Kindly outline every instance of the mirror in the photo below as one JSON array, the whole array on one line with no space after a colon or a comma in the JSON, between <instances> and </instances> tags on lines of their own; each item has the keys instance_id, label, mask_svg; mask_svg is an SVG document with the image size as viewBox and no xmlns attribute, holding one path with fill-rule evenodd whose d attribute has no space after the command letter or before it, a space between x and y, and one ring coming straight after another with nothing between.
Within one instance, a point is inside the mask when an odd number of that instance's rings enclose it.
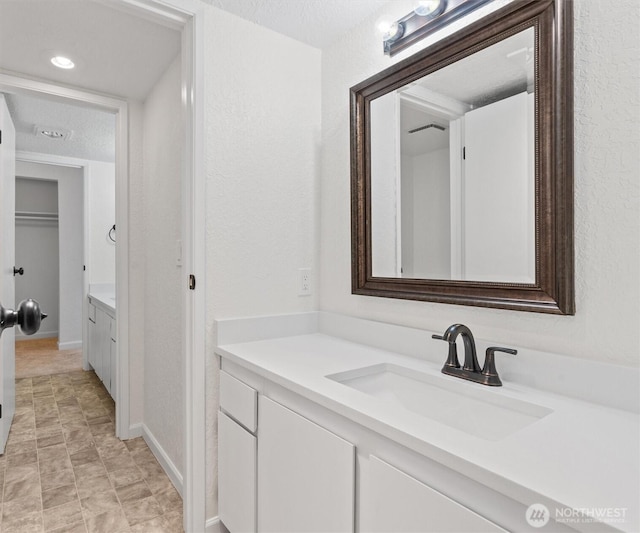
<instances>
[{"instance_id":1,"label":"mirror","mask_svg":"<svg viewBox=\"0 0 640 533\"><path fill-rule=\"evenodd\" d=\"M403 298L563 314L574 314L573 276L572 117L572 8L568 0L535 1L513 3L351 89L352 147L352 282L354 294Z\"/></svg>"}]
</instances>

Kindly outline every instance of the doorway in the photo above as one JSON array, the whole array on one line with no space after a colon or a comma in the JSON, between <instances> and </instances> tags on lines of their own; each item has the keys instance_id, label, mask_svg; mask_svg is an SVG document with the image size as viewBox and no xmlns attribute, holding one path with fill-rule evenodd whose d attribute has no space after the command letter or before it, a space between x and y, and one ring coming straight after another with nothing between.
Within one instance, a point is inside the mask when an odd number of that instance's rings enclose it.
<instances>
[{"instance_id":1,"label":"doorway","mask_svg":"<svg viewBox=\"0 0 640 533\"><path fill-rule=\"evenodd\" d=\"M205 493L204 471L205 411L204 393L206 322L204 298L206 285L204 251L205 234L204 219L204 114L203 35L205 6L196 1L184 0L131 2L124 0L118 4L125 11L134 12L148 21L157 21L180 31L182 42L182 107L185 119L183 140L184 158L180 173L182 192L181 220L182 236L182 269L185 284L180 284L182 304L181 327L183 338L182 362L184 369L181 394L184 398L184 457L182 486L185 503L185 530L202 531L205 517L204 505ZM117 144L116 171L116 225L118 229L117 276L118 306L117 310L118 332L118 399L117 432L124 439L137 429L131 426L129 396L141 376L134 375L130 385L129 371L140 372L139 364L129 365L129 352L136 354L145 347L135 339L137 322L130 323L130 308L139 304L130 296L139 294L139 285L130 282L129 259L129 216L136 220L129 207L129 171L137 169L135 160L130 166L129 155L130 116L134 122L140 118L139 109L124 100L48 83L37 82L0 73L0 90L25 91L65 100L72 100L113 112L116 116ZM186 283L189 274L198 279L197 290L189 291ZM133 138L133 145L137 150L139 139Z\"/></svg>"}]
</instances>

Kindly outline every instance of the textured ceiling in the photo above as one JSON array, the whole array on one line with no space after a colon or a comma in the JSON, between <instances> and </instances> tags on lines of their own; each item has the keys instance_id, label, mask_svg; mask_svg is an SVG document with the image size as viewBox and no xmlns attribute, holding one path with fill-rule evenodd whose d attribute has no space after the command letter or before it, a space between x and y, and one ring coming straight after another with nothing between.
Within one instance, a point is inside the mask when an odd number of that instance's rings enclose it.
<instances>
[{"instance_id":1,"label":"textured ceiling","mask_svg":"<svg viewBox=\"0 0 640 533\"><path fill-rule=\"evenodd\" d=\"M115 9L119 4L113 0L0 0L0 69L6 71L65 85L142 101L180 50L180 32L143 19L127 10ZM22 150L98 160L113 160L113 117L105 113L21 95L7 95L8 104L17 129L17 149ZM202 0L209 4L318 48L327 46L381 7L399 0L268 0ZM74 131L72 137L64 142L33 135L34 124ZM77 68L67 71L55 68L49 62L52 52L69 55L77 64Z\"/></svg>"},{"instance_id":2,"label":"textured ceiling","mask_svg":"<svg viewBox=\"0 0 640 533\"><path fill-rule=\"evenodd\" d=\"M115 116L109 113L88 108L59 103L23 95L6 94L6 99L8 108L16 129L16 145L19 150L32 152L52 154L77 158L111 162L115 160ZM53 129L61 128L72 132L68 140L52 139L35 133L35 125Z\"/></svg>"},{"instance_id":3,"label":"textured ceiling","mask_svg":"<svg viewBox=\"0 0 640 533\"><path fill-rule=\"evenodd\" d=\"M203 0L214 6L293 38L319 48L323 48L329 45L363 20L384 6L390 4L390 0Z\"/></svg>"},{"instance_id":4,"label":"textured ceiling","mask_svg":"<svg viewBox=\"0 0 640 533\"><path fill-rule=\"evenodd\" d=\"M529 28L438 71L432 73L418 82L422 86L453 99L478 107L532 88L534 80L534 69L533 60L534 38L533 28Z\"/></svg>"},{"instance_id":5,"label":"textured ceiling","mask_svg":"<svg viewBox=\"0 0 640 533\"><path fill-rule=\"evenodd\" d=\"M92 0L0 0L0 69L6 70L67 85L142 101L180 50L180 32L171 29ZM78 64L74 70L60 70L49 63L53 52L69 56Z\"/></svg>"}]
</instances>

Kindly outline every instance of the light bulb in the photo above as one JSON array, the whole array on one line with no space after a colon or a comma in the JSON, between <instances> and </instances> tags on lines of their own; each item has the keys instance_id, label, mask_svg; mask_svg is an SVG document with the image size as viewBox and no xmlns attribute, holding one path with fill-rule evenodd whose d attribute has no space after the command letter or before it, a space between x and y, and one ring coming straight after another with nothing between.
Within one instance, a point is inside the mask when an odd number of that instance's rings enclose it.
<instances>
[{"instance_id":1,"label":"light bulb","mask_svg":"<svg viewBox=\"0 0 640 533\"><path fill-rule=\"evenodd\" d=\"M445 4L445 0L420 0L417 7L414 9L414 13L419 16L436 16L442 12Z\"/></svg>"},{"instance_id":2,"label":"light bulb","mask_svg":"<svg viewBox=\"0 0 640 533\"><path fill-rule=\"evenodd\" d=\"M51 63L55 66L62 69L72 69L75 67L75 63L70 59L64 56L55 56L51 58Z\"/></svg>"},{"instance_id":3,"label":"light bulb","mask_svg":"<svg viewBox=\"0 0 640 533\"><path fill-rule=\"evenodd\" d=\"M393 42L401 38L404 32L404 25L400 22L395 22L390 25L388 30L385 33L383 37L383 41L388 42Z\"/></svg>"}]
</instances>

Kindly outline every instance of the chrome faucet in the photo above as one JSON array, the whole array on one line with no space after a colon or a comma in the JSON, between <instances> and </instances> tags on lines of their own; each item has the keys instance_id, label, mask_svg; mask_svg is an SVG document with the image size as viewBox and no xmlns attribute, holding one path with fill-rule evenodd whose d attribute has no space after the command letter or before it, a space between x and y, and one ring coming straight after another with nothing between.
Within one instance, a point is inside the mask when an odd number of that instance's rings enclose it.
<instances>
[{"instance_id":1,"label":"chrome faucet","mask_svg":"<svg viewBox=\"0 0 640 533\"><path fill-rule=\"evenodd\" d=\"M447 359L441 373L458 377L489 386L498 386L502 385L495 366L495 352L501 352L516 355L517 351L509 348L495 347L487 347L484 365L482 370L478 362L474 338L469 328L462 324L453 324L441 335L432 335L433 339L443 340L449 343L449 350ZM461 369L458 358L456 340L460 334L462 337L465 349L465 355L464 364Z\"/></svg>"}]
</instances>

